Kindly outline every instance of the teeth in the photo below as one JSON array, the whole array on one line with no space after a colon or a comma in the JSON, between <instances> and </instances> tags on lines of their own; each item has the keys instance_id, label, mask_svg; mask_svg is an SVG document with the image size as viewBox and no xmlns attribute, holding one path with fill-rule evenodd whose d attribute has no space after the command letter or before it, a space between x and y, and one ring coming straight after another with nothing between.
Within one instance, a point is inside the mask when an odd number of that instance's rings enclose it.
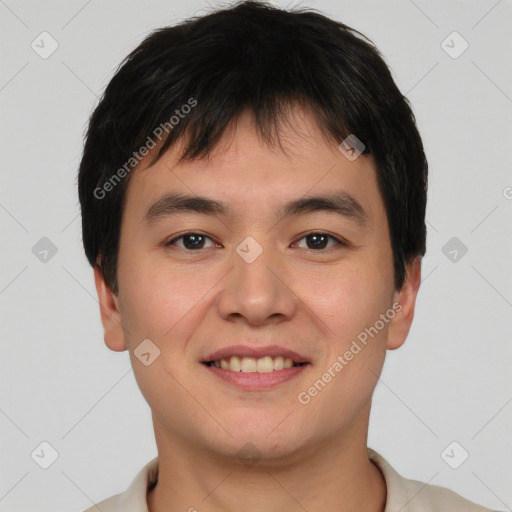
<instances>
[{"instance_id":1,"label":"teeth","mask_svg":"<svg viewBox=\"0 0 512 512\"><path fill-rule=\"evenodd\" d=\"M257 372L261 373L265 373L273 371L273 361L271 357L263 357L265 358L258 359L257 362L256 368Z\"/></svg>"},{"instance_id":2,"label":"teeth","mask_svg":"<svg viewBox=\"0 0 512 512\"><path fill-rule=\"evenodd\" d=\"M240 371L241 369L241 363L240 358L236 357L238 356L234 356L230 358L229 365L229 370L234 371Z\"/></svg>"},{"instance_id":3,"label":"teeth","mask_svg":"<svg viewBox=\"0 0 512 512\"><path fill-rule=\"evenodd\" d=\"M252 373L267 373L284 369L290 368L294 365L292 359L279 356L274 358L267 356L258 359L250 357L246 357L240 358L236 356L232 356L231 358L214 361L213 365L218 368L237 372Z\"/></svg>"},{"instance_id":4,"label":"teeth","mask_svg":"<svg viewBox=\"0 0 512 512\"><path fill-rule=\"evenodd\" d=\"M273 369L276 370L282 370L284 367L284 361L283 357L279 356L275 358L273 364Z\"/></svg>"},{"instance_id":5,"label":"teeth","mask_svg":"<svg viewBox=\"0 0 512 512\"><path fill-rule=\"evenodd\" d=\"M257 363L256 359L247 357L243 357L241 363L241 371L244 372L256 372L257 367Z\"/></svg>"}]
</instances>

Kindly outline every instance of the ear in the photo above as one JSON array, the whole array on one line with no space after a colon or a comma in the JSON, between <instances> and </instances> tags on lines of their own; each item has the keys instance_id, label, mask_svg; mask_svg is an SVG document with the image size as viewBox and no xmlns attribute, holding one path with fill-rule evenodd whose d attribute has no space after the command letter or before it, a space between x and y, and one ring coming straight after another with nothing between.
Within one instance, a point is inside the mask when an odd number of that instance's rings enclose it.
<instances>
[{"instance_id":1,"label":"ear","mask_svg":"<svg viewBox=\"0 0 512 512\"><path fill-rule=\"evenodd\" d=\"M104 340L107 347L114 351L125 351L127 348L118 305L118 299L105 282L102 270L98 264L94 266L94 278L100 306L101 319L104 330Z\"/></svg>"},{"instance_id":2,"label":"ear","mask_svg":"<svg viewBox=\"0 0 512 512\"><path fill-rule=\"evenodd\" d=\"M420 257L415 257L406 267L407 276L404 283L400 291L395 291L393 304L400 304L400 306L395 306L396 313L389 323L387 346L387 350L393 350L402 346L406 339L410 329L414 315L415 304L417 295L421 282L421 261Z\"/></svg>"}]
</instances>

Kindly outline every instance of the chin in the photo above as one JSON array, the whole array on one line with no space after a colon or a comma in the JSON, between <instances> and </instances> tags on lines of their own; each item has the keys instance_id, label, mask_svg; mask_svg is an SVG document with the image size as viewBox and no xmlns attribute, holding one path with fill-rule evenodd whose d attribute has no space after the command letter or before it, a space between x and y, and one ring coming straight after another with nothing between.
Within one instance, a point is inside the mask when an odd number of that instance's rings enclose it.
<instances>
[{"instance_id":1,"label":"chin","mask_svg":"<svg viewBox=\"0 0 512 512\"><path fill-rule=\"evenodd\" d=\"M236 421L232 420L226 423L231 436L222 430L222 435L218 430L216 438L211 436L211 430L204 441L215 452L221 457L237 459L242 463L249 466L257 463L279 465L287 464L299 458L300 454L307 452L312 440L311 436L307 436L303 426L300 431L290 427L286 419L286 415L278 416L269 414L266 419L261 417L254 423L246 417L242 420Z\"/></svg>"}]
</instances>

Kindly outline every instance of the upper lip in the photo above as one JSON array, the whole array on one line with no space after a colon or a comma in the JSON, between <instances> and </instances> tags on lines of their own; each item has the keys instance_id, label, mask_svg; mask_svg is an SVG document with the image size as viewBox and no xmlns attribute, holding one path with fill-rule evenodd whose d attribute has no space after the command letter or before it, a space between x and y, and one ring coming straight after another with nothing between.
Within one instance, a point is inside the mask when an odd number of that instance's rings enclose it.
<instances>
[{"instance_id":1,"label":"upper lip","mask_svg":"<svg viewBox=\"0 0 512 512\"><path fill-rule=\"evenodd\" d=\"M232 356L236 356L240 358L246 357L250 357L258 359L267 356L275 357L280 356L291 359L295 363L309 362L309 360L304 356L294 351L275 345L255 348L250 346L242 345L234 345L222 348L210 354L203 362L217 361L223 359L227 359Z\"/></svg>"}]
</instances>

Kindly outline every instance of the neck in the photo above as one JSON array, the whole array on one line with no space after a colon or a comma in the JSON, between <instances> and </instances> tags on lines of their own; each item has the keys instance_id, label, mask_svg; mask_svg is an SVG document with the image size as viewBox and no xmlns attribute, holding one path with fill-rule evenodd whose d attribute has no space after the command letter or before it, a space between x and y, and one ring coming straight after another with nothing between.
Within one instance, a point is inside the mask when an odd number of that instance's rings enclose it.
<instances>
[{"instance_id":1,"label":"neck","mask_svg":"<svg viewBox=\"0 0 512 512\"><path fill-rule=\"evenodd\" d=\"M208 451L205 447L172 437L159 426L154 418L156 438L159 456L159 476L157 485L147 494L148 512L175 512L179 511L228 512L243 510L247 512L288 512L293 509L311 512L330 510L341 512L354 512L362 510L369 512L384 512L386 499L386 485L380 470L368 459L366 443L368 430L347 433L340 439L339 433L321 443L302 448L286 461L267 460L263 457L252 465L245 465L235 458L231 459Z\"/></svg>"}]
</instances>

